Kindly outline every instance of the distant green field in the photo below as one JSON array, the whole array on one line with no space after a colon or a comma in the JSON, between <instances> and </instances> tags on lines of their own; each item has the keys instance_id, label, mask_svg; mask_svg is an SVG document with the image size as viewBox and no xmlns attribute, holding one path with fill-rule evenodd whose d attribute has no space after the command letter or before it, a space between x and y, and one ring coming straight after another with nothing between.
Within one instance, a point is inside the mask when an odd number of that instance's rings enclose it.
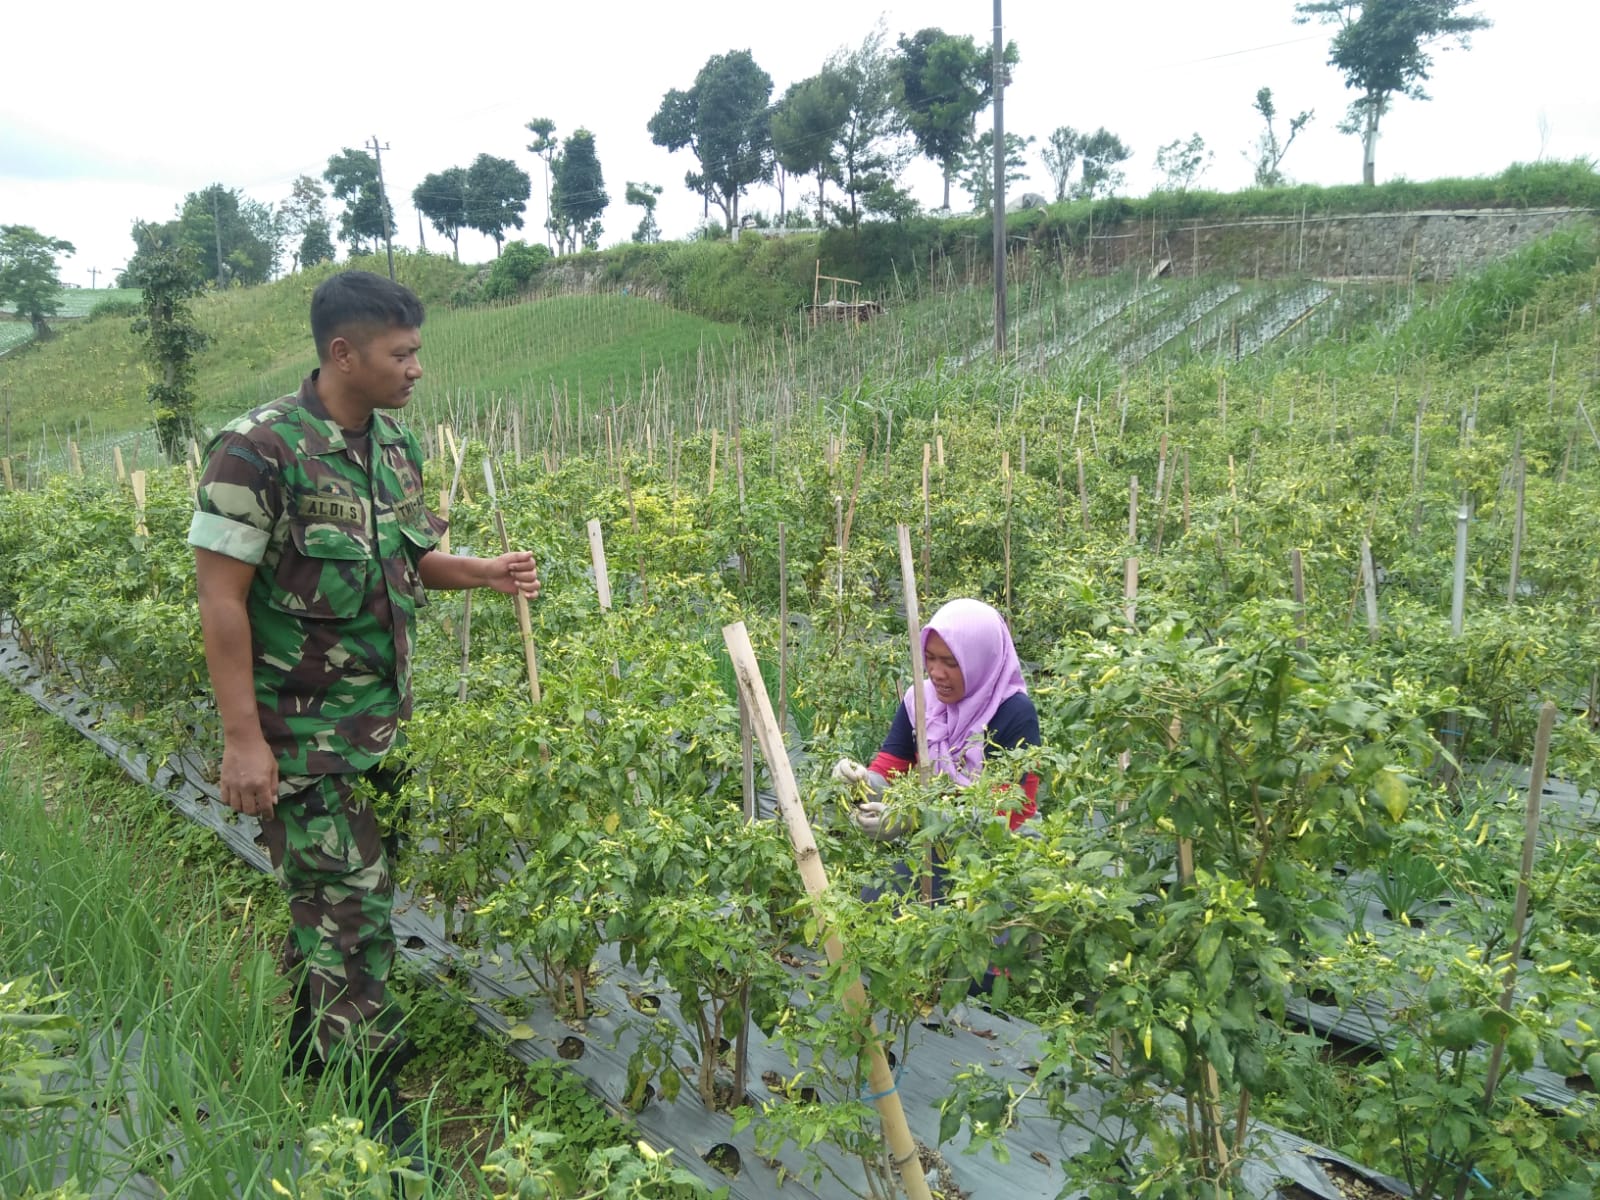
<instances>
[{"instance_id":1,"label":"distant green field","mask_svg":"<svg viewBox=\"0 0 1600 1200\"><path fill-rule=\"evenodd\" d=\"M10 321L0 320L0 356L28 342L33 336L32 324L22 321Z\"/></svg>"},{"instance_id":2,"label":"distant green field","mask_svg":"<svg viewBox=\"0 0 1600 1200\"><path fill-rule=\"evenodd\" d=\"M137 301L142 294L139 288L106 288L96 289L64 288L62 292L57 318L72 319L86 317L96 305L111 299ZM16 313L15 306L0 305L0 312Z\"/></svg>"}]
</instances>

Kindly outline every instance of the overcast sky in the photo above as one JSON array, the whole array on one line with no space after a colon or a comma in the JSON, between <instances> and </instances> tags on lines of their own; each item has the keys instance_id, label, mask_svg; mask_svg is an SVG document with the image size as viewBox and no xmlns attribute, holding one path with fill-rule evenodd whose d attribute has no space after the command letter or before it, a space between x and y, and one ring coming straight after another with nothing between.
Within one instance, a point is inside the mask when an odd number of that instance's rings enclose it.
<instances>
[{"instance_id":1,"label":"overcast sky","mask_svg":"<svg viewBox=\"0 0 1600 1200\"><path fill-rule=\"evenodd\" d=\"M329 155L375 136L391 145L383 160L402 244L416 246L417 220L408 196L423 175L490 153L517 160L535 181L523 238L543 241L543 180L523 125L535 115L553 118L562 137L583 126L593 131L611 199L603 244L626 240L640 213L622 203L626 180L665 185L657 215L666 237L683 236L700 220L701 202L682 187L693 158L652 146L645 125L670 87L688 87L709 55L747 48L773 79L775 97L841 47L859 44L881 19L890 40L929 25L990 40L993 8L989 0L927 0L914 4L695 4L609 0L573 5L467 1L425 6L284 0L260 7L151 0L138 5L90 0L75 5L11 4L5 22L4 88L0 90L0 223L25 223L75 243L79 253L62 261L64 281L88 287L95 267L102 287L132 252L131 222L168 219L185 194L217 181L276 204L299 173L320 174ZM1157 180L1152 158L1158 145L1199 132L1216 154L1202 185L1232 190L1250 182L1246 151L1260 128L1251 106L1258 87L1272 86L1282 117L1310 107L1317 115L1284 164L1292 179L1325 184L1360 181L1360 142L1335 130L1350 96L1326 60L1329 29L1293 24L1293 0L1150 0L1136 4L1075 4L1060 0L1005 0L1005 31L1022 58L1006 97L1006 129L1041 140L1056 126L1107 127L1134 148L1125 192L1142 195ZM1379 180L1496 173L1511 162L1600 156L1600 92L1595 88L1600 5L1593 0L1488 0L1475 8L1496 23L1474 38L1472 50L1437 53L1429 103L1401 100L1385 119L1377 160ZM919 161L904 176L924 206L940 203L938 171ZM492 258L490 240L464 233L463 259ZM757 187L743 205L776 212L776 192ZM1027 189L1048 192L1048 176L1034 154ZM429 229L430 248L448 246Z\"/></svg>"}]
</instances>

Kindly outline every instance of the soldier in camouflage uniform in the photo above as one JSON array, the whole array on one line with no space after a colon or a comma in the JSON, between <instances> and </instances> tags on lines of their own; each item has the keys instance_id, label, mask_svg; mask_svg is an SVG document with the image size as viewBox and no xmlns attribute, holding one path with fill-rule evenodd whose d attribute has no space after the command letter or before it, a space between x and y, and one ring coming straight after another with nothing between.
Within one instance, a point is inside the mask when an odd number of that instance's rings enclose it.
<instances>
[{"instance_id":1,"label":"soldier in camouflage uniform","mask_svg":"<svg viewBox=\"0 0 1600 1200\"><path fill-rule=\"evenodd\" d=\"M539 585L532 555L518 551L487 560L447 555L436 549L446 524L428 510L423 497L422 457L417 441L389 413L404 407L422 373L418 358L423 307L409 290L368 272L348 271L326 279L311 299L311 324L320 364L298 391L233 421L210 444L191 529L207 662L223 727L222 800L241 814L258 816L274 869L288 896L293 927L284 952L285 972L297 980L297 1015L290 1032L322 1061L342 1042L386 1079L406 1047L385 985L396 947L390 921L393 886L372 799L393 784L380 765L411 705L410 680L414 622L429 588L490 587L503 593L537 597Z\"/></svg>"}]
</instances>

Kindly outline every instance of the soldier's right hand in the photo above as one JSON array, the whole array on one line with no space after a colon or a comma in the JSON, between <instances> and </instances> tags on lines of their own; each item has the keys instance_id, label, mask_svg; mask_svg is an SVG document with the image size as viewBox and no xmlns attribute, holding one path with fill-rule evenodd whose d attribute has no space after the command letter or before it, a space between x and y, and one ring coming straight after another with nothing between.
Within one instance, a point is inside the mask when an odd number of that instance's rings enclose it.
<instances>
[{"instance_id":1,"label":"soldier's right hand","mask_svg":"<svg viewBox=\"0 0 1600 1200\"><path fill-rule=\"evenodd\" d=\"M230 808L244 815L270 818L274 813L277 796L278 772L276 761L264 738L258 735L255 739L243 738L225 739L220 782L221 800Z\"/></svg>"}]
</instances>

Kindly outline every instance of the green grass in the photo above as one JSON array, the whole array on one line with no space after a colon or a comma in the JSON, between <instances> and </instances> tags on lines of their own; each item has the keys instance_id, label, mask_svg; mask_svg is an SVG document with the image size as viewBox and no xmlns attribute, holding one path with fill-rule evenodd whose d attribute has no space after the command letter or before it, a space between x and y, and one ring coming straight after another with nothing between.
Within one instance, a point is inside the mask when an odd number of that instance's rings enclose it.
<instances>
[{"instance_id":1,"label":"green grass","mask_svg":"<svg viewBox=\"0 0 1600 1200\"><path fill-rule=\"evenodd\" d=\"M49 1053L65 1065L46 1080L47 1091L72 1097L72 1104L23 1113L5 1104L15 1045L0 1037L0 1197L50 1190L58 1177L73 1178L89 1195L123 1194L143 1174L165 1195L201 1200L222 1195L273 1195L270 1179L295 1181L295 1150L318 1128L360 1107L327 1079L316 1085L285 1076L280 1031L287 1018L276 955L288 918L274 881L237 861L214 835L183 820L146 789L130 783L101 752L0 683L0 896L0 982L32 976L33 1012L66 1014L77 1024L77 1036ZM475 1033L469 1009L407 973L395 980L422 1053L401 1079L440 1168L431 1197L487 1197L474 1163L503 1138L511 1118L564 1134L546 1156L578 1169L593 1148L632 1143L634 1135L558 1063L520 1064Z\"/></svg>"}]
</instances>

